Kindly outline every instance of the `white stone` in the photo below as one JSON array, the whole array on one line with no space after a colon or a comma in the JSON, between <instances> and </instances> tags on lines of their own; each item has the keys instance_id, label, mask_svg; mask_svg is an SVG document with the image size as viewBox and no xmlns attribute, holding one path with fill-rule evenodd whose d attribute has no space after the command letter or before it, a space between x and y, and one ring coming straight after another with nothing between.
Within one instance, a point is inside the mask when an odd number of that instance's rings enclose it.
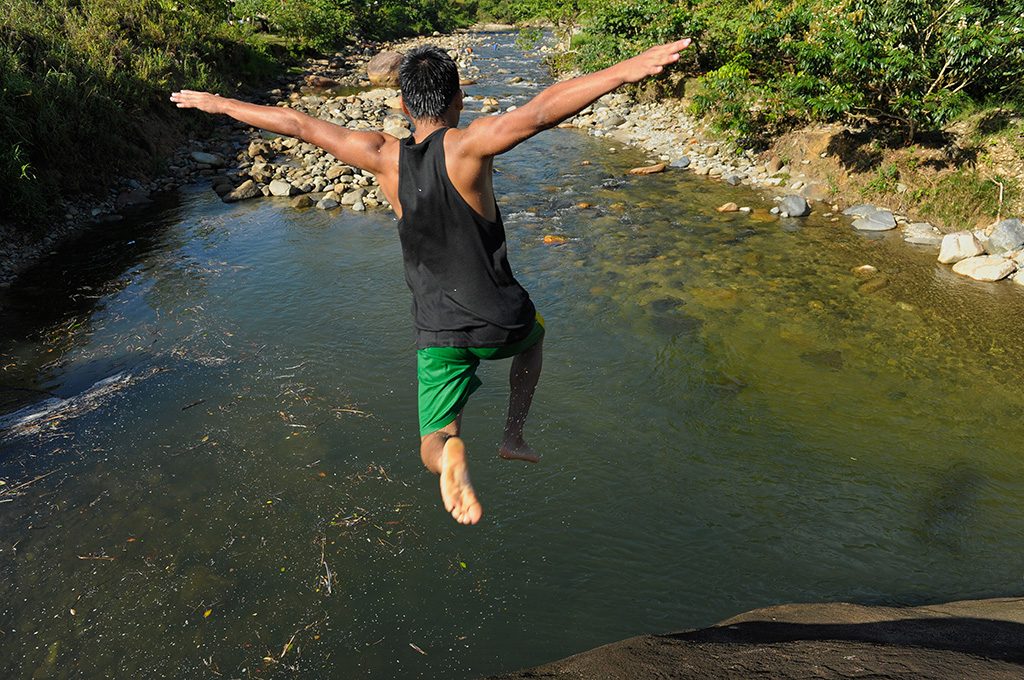
<instances>
[{"instance_id":1,"label":"white stone","mask_svg":"<svg viewBox=\"0 0 1024 680\"><path fill-rule=\"evenodd\" d=\"M293 185L286 181L282 180L275 180L270 183L269 188L270 194L274 196L285 197L290 196L298 192L297 190Z\"/></svg>"},{"instance_id":2,"label":"white stone","mask_svg":"<svg viewBox=\"0 0 1024 680\"><path fill-rule=\"evenodd\" d=\"M1016 264L1012 261L999 256L979 256L965 259L958 262L953 266L953 272L980 281L998 281L1016 271Z\"/></svg>"},{"instance_id":3,"label":"white stone","mask_svg":"<svg viewBox=\"0 0 1024 680\"><path fill-rule=\"evenodd\" d=\"M945 264L957 263L963 260L984 254L984 249L980 241L970 231L961 231L945 235L942 240L938 261Z\"/></svg>"}]
</instances>

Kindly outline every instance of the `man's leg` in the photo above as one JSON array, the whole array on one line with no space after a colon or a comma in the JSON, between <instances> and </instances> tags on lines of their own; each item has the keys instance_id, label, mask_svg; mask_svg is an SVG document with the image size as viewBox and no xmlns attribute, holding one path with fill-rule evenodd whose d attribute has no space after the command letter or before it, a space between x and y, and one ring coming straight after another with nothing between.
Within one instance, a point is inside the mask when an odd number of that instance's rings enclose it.
<instances>
[{"instance_id":1,"label":"man's leg","mask_svg":"<svg viewBox=\"0 0 1024 680\"><path fill-rule=\"evenodd\" d=\"M534 450L524 441L523 430L538 382L542 366L543 350L543 337L533 345L513 358L510 374L510 394L508 414L502 443L499 449L499 455L504 458L538 462L539 458Z\"/></svg>"},{"instance_id":2,"label":"man's leg","mask_svg":"<svg viewBox=\"0 0 1024 680\"><path fill-rule=\"evenodd\" d=\"M464 442L459 436L462 415L461 411L456 419L441 429L421 437L421 459L428 470L440 475L440 490L445 507L459 523L476 524L482 516L482 508L476 496L469 477L465 446Z\"/></svg>"}]
</instances>

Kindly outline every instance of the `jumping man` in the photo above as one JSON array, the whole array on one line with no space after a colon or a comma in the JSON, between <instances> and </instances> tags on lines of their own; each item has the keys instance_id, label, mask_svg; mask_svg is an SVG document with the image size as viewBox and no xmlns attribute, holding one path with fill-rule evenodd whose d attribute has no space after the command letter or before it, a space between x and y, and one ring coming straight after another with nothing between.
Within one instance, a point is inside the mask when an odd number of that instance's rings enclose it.
<instances>
[{"instance_id":1,"label":"jumping man","mask_svg":"<svg viewBox=\"0 0 1024 680\"><path fill-rule=\"evenodd\" d=\"M413 136L404 140L377 131L356 131L285 108L255 105L202 92L183 90L170 95L179 108L196 108L211 114L225 114L244 123L320 146L344 164L372 172L397 216L407 284L412 292L417 346L418 394L422 462L439 477L444 506L459 523L476 524L483 511L470 481L464 442L459 436L463 409L480 382L474 373L480 361L511 357L509 408L499 457L536 462L539 456L524 440L523 430L541 370L544 325L528 294L514 278L506 254L505 232L492 187L493 158L537 134L556 125L623 84L638 82L677 61L689 38L653 48L604 70L552 85L524 105L504 114L477 118L464 129L457 128L464 103L456 65L445 51L433 46L416 47L406 54L399 69L403 109L416 126Z\"/></svg>"}]
</instances>

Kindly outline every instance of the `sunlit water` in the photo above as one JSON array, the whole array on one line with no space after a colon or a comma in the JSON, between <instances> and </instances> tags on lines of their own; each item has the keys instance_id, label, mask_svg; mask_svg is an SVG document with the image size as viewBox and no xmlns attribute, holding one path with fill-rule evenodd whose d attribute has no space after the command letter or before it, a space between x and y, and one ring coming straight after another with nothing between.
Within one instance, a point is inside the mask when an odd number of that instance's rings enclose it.
<instances>
[{"instance_id":1,"label":"sunlit water","mask_svg":"<svg viewBox=\"0 0 1024 680\"><path fill-rule=\"evenodd\" d=\"M527 432L543 459L536 467L495 457L505 411L507 361L483 367L484 386L468 406L464 426L485 518L476 528L458 527L441 509L437 481L418 462L413 338L394 217L387 213L294 211L282 199L227 205L201 186L135 223L110 226L48 263L5 297L0 355L5 397L31 389L87 399L9 429L0 446L0 676L14 678L190 677L475 677L535 665L629 636L706 625L754 607L800 601L912 604L1021 593L1024 576L1024 475L1021 471L1024 290L1012 285L970 283L935 263L935 252L906 246L895 236L869 238L824 217L767 222L768 198L682 173L630 178L625 172L648 159L577 131L554 129L499 160L497 180L514 266L548 322L544 373ZM548 82L535 58L521 57L503 39L500 51L477 50L486 77L470 91L514 102ZM851 271L864 263L877 267L888 283L878 290ZM758 211L723 215L714 208L729 199ZM507 84L510 72L526 75L526 83Z\"/></svg>"}]
</instances>

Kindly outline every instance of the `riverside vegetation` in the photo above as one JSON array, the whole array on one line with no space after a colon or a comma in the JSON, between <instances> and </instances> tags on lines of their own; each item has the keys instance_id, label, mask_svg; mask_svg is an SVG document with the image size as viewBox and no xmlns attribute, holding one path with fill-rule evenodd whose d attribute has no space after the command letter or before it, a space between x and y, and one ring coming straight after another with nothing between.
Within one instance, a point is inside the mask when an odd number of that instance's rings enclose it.
<instances>
[{"instance_id":1,"label":"riverside vegetation","mask_svg":"<svg viewBox=\"0 0 1024 680\"><path fill-rule=\"evenodd\" d=\"M460 28L475 20L547 21L567 39L549 61L559 71L593 70L650 45L684 35L696 38L685 59L645 89L628 93L638 115L654 101L672 97L667 110L699 121L702 134L722 143L719 160L763 157L778 164L774 177L787 184L791 166L822 179L827 193L879 203L938 222L946 231L983 226L1002 216L1024 213L1024 0L781 1L631 0L476 0L381 1L371 6L343 0L282 3L265 0L148 0L130 3L125 0L2 0L0 19L0 116L5 133L0 142L0 223L8 225L0 241L29 243L49 237L44 224L73 222L116 209L112 190L169 188L174 182L139 183L140 179L182 176L186 162L197 163L177 142L210 131L186 127L203 124L171 112L165 93L179 87L225 91L263 82L283 63L295 63L311 49L333 51L334 74L380 48L375 40ZM84 192L107 204L84 214L74 206ZM813 139L826 140L819 153L808 154L808 129Z\"/></svg>"}]
</instances>

